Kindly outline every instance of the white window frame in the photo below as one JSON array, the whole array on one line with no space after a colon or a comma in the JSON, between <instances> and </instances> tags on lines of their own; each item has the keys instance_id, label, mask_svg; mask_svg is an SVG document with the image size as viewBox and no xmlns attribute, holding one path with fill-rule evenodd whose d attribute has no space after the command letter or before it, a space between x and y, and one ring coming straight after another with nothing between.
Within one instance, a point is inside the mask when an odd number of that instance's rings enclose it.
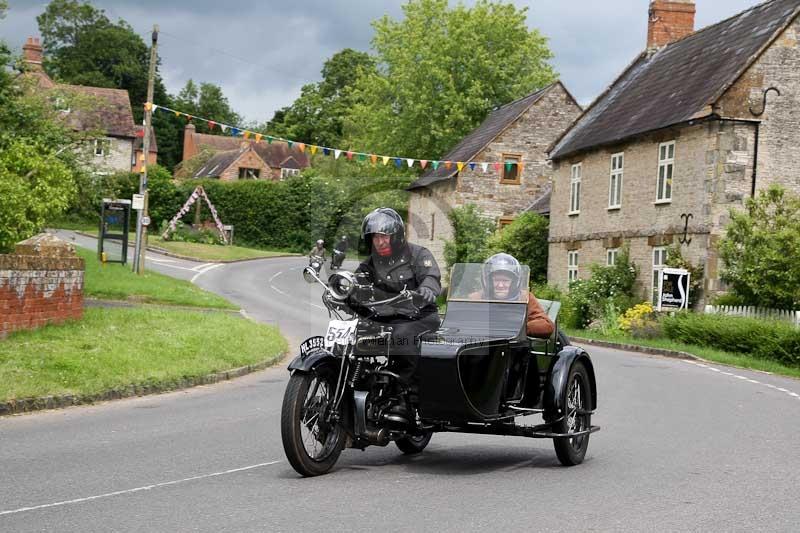
<instances>
[{"instance_id":1,"label":"white window frame","mask_svg":"<svg viewBox=\"0 0 800 533\"><path fill-rule=\"evenodd\" d=\"M579 279L579 258L578 251L568 251L568 284Z\"/></svg>"},{"instance_id":2,"label":"white window frame","mask_svg":"<svg viewBox=\"0 0 800 533\"><path fill-rule=\"evenodd\" d=\"M94 139L93 148L95 158L96 157L107 157L110 151L111 143L110 139L104 138L102 139Z\"/></svg>"},{"instance_id":3,"label":"white window frame","mask_svg":"<svg viewBox=\"0 0 800 533\"><path fill-rule=\"evenodd\" d=\"M580 214L580 193L581 185L582 163L576 163L571 166L570 183L570 203L568 215Z\"/></svg>"},{"instance_id":4,"label":"white window frame","mask_svg":"<svg viewBox=\"0 0 800 533\"><path fill-rule=\"evenodd\" d=\"M610 167L609 194L608 210L621 208L621 199L624 168L624 152L619 152L621 153L612 154Z\"/></svg>"},{"instance_id":5,"label":"white window frame","mask_svg":"<svg viewBox=\"0 0 800 533\"><path fill-rule=\"evenodd\" d=\"M658 147L658 166L656 194L656 203L670 203L672 199L673 183L675 172L675 156L676 144L674 140L668 142L660 143Z\"/></svg>"},{"instance_id":6,"label":"white window frame","mask_svg":"<svg viewBox=\"0 0 800 533\"><path fill-rule=\"evenodd\" d=\"M619 252L619 248L609 248L605 251L607 251L607 259L606 266L614 266L618 257Z\"/></svg>"},{"instance_id":7,"label":"white window frame","mask_svg":"<svg viewBox=\"0 0 800 533\"><path fill-rule=\"evenodd\" d=\"M300 169L282 168L281 169L280 178L283 179L290 176L296 176L300 174Z\"/></svg>"},{"instance_id":8,"label":"white window frame","mask_svg":"<svg viewBox=\"0 0 800 533\"><path fill-rule=\"evenodd\" d=\"M652 273L653 271L652 280L652 301L654 305L657 303L658 294L659 278L663 269L666 265L667 247L663 246L653 248L652 258L653 262Z\"/></svg>"}]
</instances>

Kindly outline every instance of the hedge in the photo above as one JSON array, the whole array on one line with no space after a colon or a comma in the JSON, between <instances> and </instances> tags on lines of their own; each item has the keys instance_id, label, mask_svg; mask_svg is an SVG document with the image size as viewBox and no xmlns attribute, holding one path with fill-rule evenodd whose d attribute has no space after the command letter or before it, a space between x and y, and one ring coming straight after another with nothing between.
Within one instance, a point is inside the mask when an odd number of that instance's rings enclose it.
<instances>
[{"instance_id":1,"label":"hedge","mask_svg":"<svg viewBox=\"0 0 800 533\"><path fill-rule=\"evenodd\" d=\"M698 314L685 312L665 317L662 321L663 332L671 339L687 343L711 347L731 352L747 354L754 357L776 361L791 366L800 366L800 330L789 324L775 321L736 317L714 314Z\"/></svg>"}]
</instances>

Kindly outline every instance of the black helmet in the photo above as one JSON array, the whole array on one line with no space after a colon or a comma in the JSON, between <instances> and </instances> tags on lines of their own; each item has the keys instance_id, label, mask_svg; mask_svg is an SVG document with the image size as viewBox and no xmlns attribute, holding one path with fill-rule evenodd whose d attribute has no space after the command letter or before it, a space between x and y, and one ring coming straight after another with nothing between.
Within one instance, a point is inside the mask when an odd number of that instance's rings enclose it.
<instances>
[{"instance_id":1,"label":"black helmet","mask_svg":"<svg viewBox=\"0 0 800 533\"><path fill-rule=\"evenodd\" d=\"M503 253L498 253L488 258L484 263L481 281L484 294L490 299L494 299L494 287L492 281L492 276L499 271L512 276L512 284L509 290L509 295L507 299L514 300L519 298L521 287L521 281L522 268L518 260L509 254Z\"/></svg>"},{"instance_id":2,"label":"black helmet","mask_svg":"<svg viewBox=\"0 0 800 533\"><path fill-rule=\"evenodd\" d=\"M391 236L392 254L397 253L405 243L405 230L403 221L399 214L393 209L382 207L374 210L365 217L362 223L361 237L365 242L367 247L371 252L372 246L372 235L377 233Z\"/></svg>"}]
</instances>

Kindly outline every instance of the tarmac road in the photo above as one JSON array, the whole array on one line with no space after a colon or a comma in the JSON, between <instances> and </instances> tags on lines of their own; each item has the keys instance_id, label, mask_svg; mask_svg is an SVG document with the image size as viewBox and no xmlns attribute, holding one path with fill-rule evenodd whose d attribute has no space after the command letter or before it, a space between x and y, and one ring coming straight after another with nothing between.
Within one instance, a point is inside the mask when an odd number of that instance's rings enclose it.
<instances>
[{"instance_id":1,"label":"tarmac road","mask_svg":"<svg viewBox=\"0 0 800 533\"><path fill-rule=\"evenodd\" d=\"M0 531L480 531L797 531L800 518L797 481L800 477L800 381L726 367L589 347L597 372L599 405L593 421L604 429L592 435L585 463L571 468L560 467L550 441L508 437L436 434L423 455L404 457L393 445L361 451L345 450L333 472L318 478L300 479L285 460L279 433L280 408L287 375L285 364L230 382L168 394L0 419ZM328 315L320 308L319 289L305 284L300 275L304 258L277 258L210 267L153 255L147 266L194 282L237 302L252 318L278 324L294 344L324 328Z\"/></svg>"}]
</instances>

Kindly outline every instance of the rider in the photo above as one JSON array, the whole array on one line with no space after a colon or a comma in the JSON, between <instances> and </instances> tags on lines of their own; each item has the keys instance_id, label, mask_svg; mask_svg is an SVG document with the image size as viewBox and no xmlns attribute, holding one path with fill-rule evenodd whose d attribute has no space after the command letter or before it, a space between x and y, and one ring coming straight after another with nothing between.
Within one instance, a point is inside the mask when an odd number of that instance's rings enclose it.
<instances>
[{"instance_id":1,"label":"rider","mask_svg":"<svg viewBox=\"0 0 800 533\"><path fill-rule=\"evenodd\" d=\"M332 267L340 267L344 259L345 254L349 247L349 243L347 235L342 235L341 238L334 247L334 249L331 260Z\"/></svg>"},{"instance_id":2,"label":"rider","mask_svg":"<svg viewBox=\"0 0 800 533\"><path fill-rule=\"evenodd\" d=\"M424 332L438 329L440 323L436 299L441 291L439 266L428 248L406 242L404 223L399 214L391 208L378 208L368 214L362 222L362 236L371 254L355 271L367 274L376 288L386 293L388 299L406 289L416 291L424 302L417 320L395 318L384 320L393 327L389 350L392 368L406 384L411 384L417 365L419 354L418 337Z\"/></svg>"},{"instance_id":3,"label":"rider","mask_svg":"<svg viewBox=\"0 0 800 533\"><path fill-rule=\"evenodd\" d=\"M550 338L555 328L553 322L545 312L533 294L522 287L521 273L522 269L518 260L509 254L499 253L492 256L485 261L481 278L482 290L471 294L470 299L481 299L527 301L527 320L526 331L528 336L543 338Z\"/></svg>"},{"instance_id":4,"label":"rider","mask_svg":"<svg viewBox=\"0 0 800 533\"><path fill-rule=\"evenodd\" d=\"M324 240L322 239L318 239L313 247L309 253L309 258L316 256L321 257L319 258L325 259L325 255Z\"/></svg>"}]
</instances>

